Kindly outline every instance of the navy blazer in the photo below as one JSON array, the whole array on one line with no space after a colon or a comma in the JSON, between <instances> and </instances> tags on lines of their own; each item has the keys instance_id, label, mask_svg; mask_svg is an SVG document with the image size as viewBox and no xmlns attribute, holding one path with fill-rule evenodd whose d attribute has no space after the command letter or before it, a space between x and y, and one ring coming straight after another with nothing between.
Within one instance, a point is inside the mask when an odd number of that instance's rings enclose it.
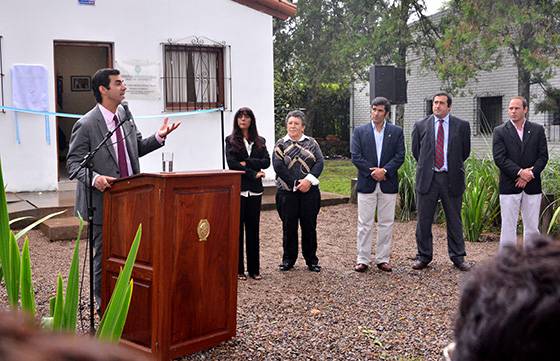
<instances>
[{"instance_id":1,"label":"navy blazer","mask_svg":"<svg viewBox=\"0 0 560 361\"><path fill-rule=\"evenodd\" d=\"M514 125L509 120L494 129L493 136L493 157L496 164L500 170L500 179L499 186L500 194L517 194L523 191L528 194L537 194L542 193L541 178L541 173L547 164L548 158L547 142L543 126L532 122L526 121L523 134L523 142L519 137ZM521 169L533 167L533 174L535 178L527 184L525 188L517 188L515 184L518 177L518 173Z\"/></svg>"},{"instance_id":2,"label":"navy blazer","mask_svg":"<svg viewBox=\"0 0 560 361\"><path fill-rule=\"evenodd\" d=\"M398 192L398 170L404 161L405 151L405 147L403 131L401 127L386 122L382 146L381 158L378 163L374 132L372 124L371 122L356 128L353 133L351 145L351 151L352 163L358 168L358 174L357 191L361 193L373 193L378 182L371 177L371 167L380 167L386 169L386 180L379 183L382 192L393 194Z\"/></svg>"},{"instance_id":3,"label":"navy blazer","mask_svg":"<svg viewBox=\"0 0 560 361\"><path fill-rule=\"evenodd\" d=\"M449 192L453 195L457 196L462 195L465 189L465 176L464 161L469 157L471 149L471 135L470 124L466 121L451 115L449 117L449 129L447 155ZM433 179L434 172L435 144L434 117L431 115L414 123L412 134L412 153L417 162L416 175L416 189L419 193L424 194L428 193Z\"/></svg>"}]
</instances>

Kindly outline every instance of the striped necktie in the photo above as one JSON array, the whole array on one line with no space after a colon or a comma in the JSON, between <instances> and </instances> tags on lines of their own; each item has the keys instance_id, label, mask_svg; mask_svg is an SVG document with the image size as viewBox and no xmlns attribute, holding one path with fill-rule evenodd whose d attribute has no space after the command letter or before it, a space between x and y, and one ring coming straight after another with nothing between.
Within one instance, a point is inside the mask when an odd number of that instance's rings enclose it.
<instances>
[{"instance_id":1,"label":"striped necktie","mask_svg":"<svg viewBox=\"0 0 560 361\"><path fill-rule=\"evenodd\" d=\"M444 136L443 119L438 119L439 124L438 128L436 145L435 156L435 168L440 171L444 164Z\"/></svg>"}]
</instances>

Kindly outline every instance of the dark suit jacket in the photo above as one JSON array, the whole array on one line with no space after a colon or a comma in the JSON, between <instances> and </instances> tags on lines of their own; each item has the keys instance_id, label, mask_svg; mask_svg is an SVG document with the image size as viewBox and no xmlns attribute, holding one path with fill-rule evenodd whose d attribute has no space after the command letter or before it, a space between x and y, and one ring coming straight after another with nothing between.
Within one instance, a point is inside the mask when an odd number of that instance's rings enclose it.
<instances>
[{"instance_id":1,"label":"dark suit jacket","mask_svg":"<svg viewBox=\"0 0 560 361\"><path fill-rule=\"evenodd\" d=\"M449 193L455 196L462 195L465 189L465 178L464 161L470 156L471 143L470 136L471 132L469 123L456 117L449 115L449 128L447 157L449 184ZM416 122L412 132L412 153L417 162L416 181L416 189L419 193L424 194L428 192L434 175L435 146L434 125L434 116L431 115Z\"/></svg>"},{"instance_id":2,"label":"dark suit jacket","mask_svg":"<svg viewBox=\"0 0 560 361\"><path fill-rule=\"evenodd\" d=\"M85 155L96 147L103 139L108 130L104 118L97 104L95 107L76 122L72 129L67 160L67 169L70 175L78 168ZM144 139L132 121L127 121L121 126L131 164L133 174L140 173L139 157L163 146L155 139L155 135ZM93 177L97 174L119 178L119 169L114 147L109 141L106 146L100 148L93 159ZM82 168L77 177L78 181L76 195L76 211L80 213L82 217L87 218L87 192L86 181L87 175L86 170ZM102 224L103 218L103 193L94 188L93 197L93 204L96 208L94 219L94 224ZM119 106L117 111L121 120L125 117L124 109Z\"/></svg>"},{"instance_id":3,"label":"dark suit jacket","mask_svg":"<svg viewBox=\"0 0 560 361\"><path fill-rule=\"evenodd\" d=\"M521 141L513 124L509 120L494 129L493 136L493 157L496 164L500 170L500 180L499 184L500 194L517 194L524 191L528 194L537 194L542 193L541 180L541 173L546 165L548 160L547 142L543 126L526 120L523 135L523 141ZM518 172L522 169L532 167L535 178L527 184L525 188L517 188L515 184Z\"/></svg>"},{"instance_id":4,"label":"dark suit jacket","mask_svg":"<svg viewBox=\"0 0 560 361\"><path fill-rule=\"evenodd\" d=\"M403 163L405 152L405 148L403 132L402 128L387 122L385 128L380 162L378 163L374 132L371 122L355 129L352 136L351 151L352 163L357 167L358 171L357 191L361 193L373 193L378 182L371 177L371 171L369 168L378 166L387 169L386 180L380 183L380 187L383 193L391 193L393 194L398 192L398 170Z\"/></svg>"},{"instance_id":5,"label":"dark suit jacket","mask_svg":"<svg viewBox=\"0 0 560 361\"><path fill-rule=\"evenodd\" d=\"M241 191L249 191L257 193L263 192L262 178L256 178L256 174L257 172L270 166L270 157L265 144L265 139L261 137L260 138L264 147L258 150L254 145L249 156L246 149L244 146L240 150L235 148L232 144L232 137L231 135L225 138L226 150L226 158L228 166L231 170L238 170L245 171L241 178ZM246 162L246 166L242 166L239 162L244 161Z\"/></svg>"}]
</instances>

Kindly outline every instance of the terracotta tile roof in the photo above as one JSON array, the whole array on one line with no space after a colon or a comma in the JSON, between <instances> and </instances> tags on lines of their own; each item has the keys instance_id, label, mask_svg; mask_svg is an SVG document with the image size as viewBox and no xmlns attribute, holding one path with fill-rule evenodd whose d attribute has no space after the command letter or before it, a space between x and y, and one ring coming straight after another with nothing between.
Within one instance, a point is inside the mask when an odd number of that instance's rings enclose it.
<instances>
[{"instance_id":1,"label":"terracotta tile roof","mask_svg":"<svg viewBox=\"0 0 560 361\"><path fill-rule=\"evenodd\" d=\"M278 18L282 20L286 20L287 18L296 15L297 6L289 1L285 0L232 0L234 1L252 8L267 14Z\"/></svg>"}]
</instances>

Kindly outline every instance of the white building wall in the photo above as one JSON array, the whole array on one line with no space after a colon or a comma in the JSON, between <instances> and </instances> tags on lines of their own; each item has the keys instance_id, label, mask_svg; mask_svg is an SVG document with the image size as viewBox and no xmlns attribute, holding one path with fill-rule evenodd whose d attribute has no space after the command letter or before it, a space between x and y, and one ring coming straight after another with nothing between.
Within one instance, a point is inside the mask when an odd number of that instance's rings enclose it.
<instances>
[{"instance_id":1,"label":"white building wall","mask_svg":"<svg viewBox=\"0 0 560 361\"><path fill-rule=\"evenodd\" d=\"M353 94L354 98L352 104L352 108L353 110L351 122L352 127L351 134L355 128L367 123L370 122L369 86L369 82L356 82L352 84L353 88Z\"/></svg>"},{"instance_id":2,"label":"white building wall","mask_svg":"<svg viewBox=\"0 0 560 361\"><path fill-rule=\"evenodd\" d=\"M2 46L5 104L11 105L11 82L9 70L13 64L43 64L49 71L49 102L51 111L55 110L54 40L113 42L115 66L120 62L136 59L159 63L162 70L162 44L171 39L178 44L193 36L204 37L225 43L231 51L231 65L226 57L225 67L226 74L231 67L231 94L226 82L226 97L231 96L231 108L224 113L226 135L231 132L233 111L242 106L249 106L255 111L260 134L265 137L270 152L274 143L272 17L260 12L229 0L164 0L156 2L144 0L97 1L94 6L79 5L77 0L61 0L47 3L28 0L18 0L4 5L0 14L0 33L3 37ZM14 112L0 114L0 156L8 191L56 190L58 182L57 171L56 127L54 116L50 120L51 145L46 145L43 117L19 113L21 144L15 144ZM164 149L175 153L175 171L222 168L220 113L213 113L182 118L183 123L169 138ZM150 100L130 100L129 105L134 115L160 114L164 109L163 98ZM161 171L161 151L156 151L140 159L143 173ZM136 120L140 131L146 136L153 134L161 123L161 119ZM266 177L273 177L273 171L269 169Z\"/></svg>"}]
</instances>

